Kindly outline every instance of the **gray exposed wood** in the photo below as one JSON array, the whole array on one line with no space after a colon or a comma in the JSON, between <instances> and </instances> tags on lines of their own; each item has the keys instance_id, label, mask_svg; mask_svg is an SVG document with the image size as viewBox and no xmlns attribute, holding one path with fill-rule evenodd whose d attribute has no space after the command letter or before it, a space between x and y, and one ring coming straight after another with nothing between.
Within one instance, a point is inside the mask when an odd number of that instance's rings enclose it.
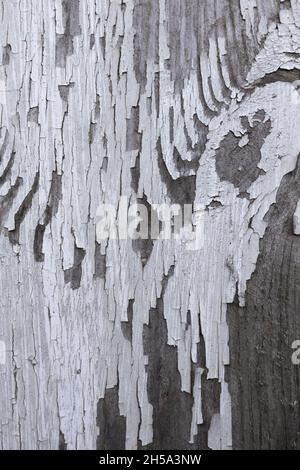
<instances>
[{"instance_id":1,"label":"gray exposed wood","mask_svg":"<svg viewBox=\"0 0 300 470\"><path fill-rule=\"evenodd\" d=\"M299 284L300 280L300 244L292 229L293 215L300 196L300 173L298 164L297 169L283 178L275 204L271 207L267 215L268 228L264 237L260 243L260 252L255 271L247 285L245 308L239 308L236 303L228 307L228 317L230 336L231 364L230 369L230 389L233 406L233 444L235 449L299 449L300 444L299 423L299 366L292 364L291 357L291 345L300 334L299 304L300 300Z\"/></svg>"}]
</instances>

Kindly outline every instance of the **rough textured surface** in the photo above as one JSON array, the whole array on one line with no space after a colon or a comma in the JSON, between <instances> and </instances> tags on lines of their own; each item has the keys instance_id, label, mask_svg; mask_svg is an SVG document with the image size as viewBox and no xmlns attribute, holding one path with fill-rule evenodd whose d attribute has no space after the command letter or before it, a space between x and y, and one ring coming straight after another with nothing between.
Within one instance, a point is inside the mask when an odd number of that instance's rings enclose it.
<instances>
[{"instance_id":1,"label":"rough textured surface","mask_svg":"<svg viewBox=\"0 0 300 470\"><path fill-rule=\"evenodd\" d=\"M295 313L299 311L300 301L299 283L300 279L300 244L292 229L292 220L296 205L300 195L300 172L298 168L284 177L280 186L275 203L270 209L266 217L268 225L264 238L260 241L260 252L255 271L247 285L245 308L239 308L236 303L228 308L228 317L230 336L231 365L230 370L230 391L235 400L233 408L233 444L235 449L299 449L300 441L299 420L300 416L299 401L300 396L299 385L299 366L291 364L291 345L295 339L300 337L300 317Z\"/></svg>"},{"instance_id":2,"label":"rough textured surface","mask_svg":"<svg viewBox=\"0 0 300 470\"><path fill-rule=\"evenodd\" d=\"M300 99L293 82L298 78L300 38L300 1L253 0L0 0L0 38L2 50L0 70L0 264L0 338L6 345L6 364L0 364L0 446L4 449L71 449L159 447L229 449L233 447L299 447L296 414L291 416L291 403L298 400L298 372L291 364L287 344L297 332L299 237L294 236L293 218L297 211L296 165L300 149L299 131ZM150 207L163 202L183 204L194 202L204 209L202 247L192 252L184 240L99 240L96 231L98 205L110 202L121 212L120 197L125 195L132 204L142 200ZM290 383L285 392L272 392L281 379ZM290 198L281 196L289 191L285 178L296 179ZM257 369L245 374L246 356ZM272 363L270 353L282 354L281 362ZM174 434L165 434L169 422L175 422ZM160 367L164 370L160 381L154 377ZM262 389L258 380L267 368ZM175 416L177 405L186 419ZM282 239L274 231L281 223ZM156 419L161 406L164 420ZM174 401L167 399L174 387ZM274 207L282 214L275 218ZM157 342L150 331L158 332ZM259 289L265 284L265 295Z\"/></svg>"}]
</instances>

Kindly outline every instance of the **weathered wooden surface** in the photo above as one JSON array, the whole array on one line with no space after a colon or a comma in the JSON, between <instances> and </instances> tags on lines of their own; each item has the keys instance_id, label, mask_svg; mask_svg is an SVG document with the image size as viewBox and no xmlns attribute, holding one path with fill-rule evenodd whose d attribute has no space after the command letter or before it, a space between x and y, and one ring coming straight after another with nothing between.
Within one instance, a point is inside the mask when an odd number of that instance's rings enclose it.
<instances>
[{"instance_id":1,"label":"weathered wooden surface","mask_svg":"<svg viewBox=\"0 0 300 470\"><path fill-rule=\"evenodd\" d=\"M146 448L164 449L299 448L299 369L291 363L290 343L299 338L299 240L297 224L292 223L300 195L298 170L300 98L294 84L300 74L300 4L298 0L0 0L2 61L0 68L1 137L0 148L0 210L1 310L0 339L6 346L6 364L0 364L0 444L3 449L41 449ZM133 202L142 200L149 207L159 203L198 203L205 208L203 245L198 251L189 251L181 241L96 240L97 207L102 203L119 204L121 195Z\"/></svg>"}]
</instances>

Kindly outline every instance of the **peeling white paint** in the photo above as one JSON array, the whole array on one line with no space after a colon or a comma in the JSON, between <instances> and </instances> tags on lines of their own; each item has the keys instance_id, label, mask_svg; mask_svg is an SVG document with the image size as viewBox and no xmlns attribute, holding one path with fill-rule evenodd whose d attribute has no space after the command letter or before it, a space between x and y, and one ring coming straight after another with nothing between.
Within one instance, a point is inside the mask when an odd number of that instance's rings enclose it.
<instances>
[{"instance_id":1,"label":"peeling white paint","mask_svg":"<svg viewBox=\"0 0 300 470\"><path fill-rule=\"evenodd\" d=\"M298 201L298 202L295 213L293 218L294 228L294 234L296 235L300 235L300 201Z\"/></svg>"},{"instance_id":2,"label":"peeling white paint","mask_svg":"<svg viewBox=\"0 0 300 470\"><path fill-rule=\"evenodd\" d=\"M270 31L247 77L247 90L240 90L231 82L226 60L227 52L226 38L211 36L208 51L203 51L200 57L204 102L200 98L199 81L195 69L184 79L182 97L175 91L175 84L165 62L170 56L166 14L166 0L160 0L159 43L159 66L148 59L146 87L143 92L134 74L133 1L113 0L81 0L79 14L81 33L73 37L73 53L67 56L65 68L55 65L55 34L65 34L60 0L5 1L1 0L1 46L11 45L9 64L0 67L1 140L8 129L8 142L0 166L0 177L5 171L13 153L14 160L0 193L3 198L16 186L11 205L1 216L0 258L1 264L1 312L0 335L7 344L6 364L1 366L1 449L58 449L59 429L64 435L68 449L94 449L98 431L96 425L97 403L107 389L119 384L119 411L126 419L126 449L137 449L138 438L145 446L153 440L153 410L147 395L147 359L143 347L143 328L149 321L149 309L155 307L161 292L164 275L174 266L174 275L169 278L163 299L169 344L177 347L182 390L194 395L190 442L203 421L201 397L201 368L197 368L193 391L190 370L196 361L201 329L205 342L207 377L221 382L220 414L214 415L209 432L209 447L221 449L231 448L231 407L225 368L229 363L226 305L234 300L237 284L240 305L244 304L246 284L254 270L259 252L259 241L266 229L264 217L274 201L283 176L295 168L300 149L299 130L300 102L291 102L292 83L277 82L250 90L268 74L283 69L300 68L298 56L300 39L298 2L292 2L292 10L280 13L281 25ZM121 195L134 199L145 196L151 204L168 201L166 186L162 183L158 165L157 142L160 137L164 162L173 180L181 176L172 156L175 146L185 162L194 159L189 144L196 146L199 138L193 116L208 127L208 140L196 177L196 202L208 208L213 199L221 206L205 212L204 243L198 252L188 252L180 242L156 241L144 271L130 240L111 241L100 247L106 255L106 279L94 278L97 206L102 203L118 204ZM249 189L249 199L238 198L238 189L228 182L220 181L215 168L215 154L228 132L241 136L240 147L246 147L249 141L241 124L241 116L253 117L262 108L273 126L262 147L259 165L263 172ZM44 222L54 171L62 177L62 195L57 211L45 229L42 248L44 262L36 263L33 254L35 226ZM15 216L32 187L39 172L39 187L20 226L19 249L13 249L6 234L16 228ZM64 282L64 272L74 266L74 244L85 251L80 289L75 290ZM130 119L132 108L139 106L139 130L142 150L126 150L126 120ZM129 299L133 299L133 344L122 335L121 322L126 320ZM255 2L243 0L240 7L250 36ZM139 152L140 164L138 194L133 193L130 174ZM27 122L28 111L37 106L37 122ZM155 98L155 73L160 71L159 102ZM174 141L170 139L170 107L174 113ZM217 109L215 102L222 100L224 83L231 93ZM295 216L295 233L299 234L299 204ZM67 101L62 100L60 86L67 87ZM266 22L262 16L259 30L266 30ZM95 126L94 139L90 139L91 123ZM89 43L92 33L95 39L94 47ZM187 329L187 312L192 319ZM195 175L195 170L189 170L187 176ZM105 57L102 49L105 37Z\"/></svg>"}]
</instances>

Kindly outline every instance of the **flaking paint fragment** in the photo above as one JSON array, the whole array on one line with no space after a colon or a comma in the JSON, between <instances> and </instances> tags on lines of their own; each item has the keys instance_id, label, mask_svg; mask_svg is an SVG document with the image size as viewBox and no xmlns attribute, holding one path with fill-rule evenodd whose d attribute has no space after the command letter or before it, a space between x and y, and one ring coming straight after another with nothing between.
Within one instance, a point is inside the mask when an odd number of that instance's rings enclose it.
<instances>
[{"instance_id":1,"label":"flaking paint fragment","mask_svg":"<svg viewBox=\"0 0 300 470\"><path fill-rule=\"evenodd\" d=\"M299 200L293 218L294 230L294 234L296 235L300 235L300 202Z\"/></svg>"}]
</instances>

